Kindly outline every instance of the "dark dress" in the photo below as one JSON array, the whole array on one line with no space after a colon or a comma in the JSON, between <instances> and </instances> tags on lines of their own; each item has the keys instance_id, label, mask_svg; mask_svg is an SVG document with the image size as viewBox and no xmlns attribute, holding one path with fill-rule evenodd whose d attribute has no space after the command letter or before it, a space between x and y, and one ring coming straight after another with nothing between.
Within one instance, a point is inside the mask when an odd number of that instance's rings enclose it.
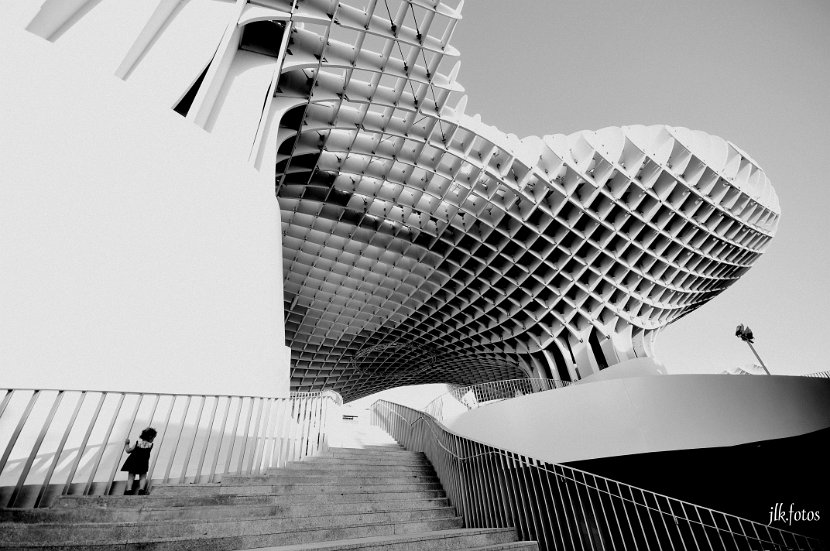
<instances>
[{"instance_id":1,"label":"dark dress","mask_svg":"<svg viewBox=\"0 0 830 551\"><path fill-rule=\"evenodd\" d=\"M142 440L138 440L135 445L133 450L122 466L121 471L138 474L146 474L149 469L149 459L153 444Z\"/></svg>"}]
</instances>

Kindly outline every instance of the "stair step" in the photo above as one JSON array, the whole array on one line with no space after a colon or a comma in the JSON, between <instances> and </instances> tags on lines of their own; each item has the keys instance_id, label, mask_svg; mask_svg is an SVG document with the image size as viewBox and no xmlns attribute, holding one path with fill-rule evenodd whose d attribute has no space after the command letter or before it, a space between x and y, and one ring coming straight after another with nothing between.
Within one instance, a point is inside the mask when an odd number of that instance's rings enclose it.
<instances>
[{"instance_id":1,"label":"stair step","mask_svg":"<svg viewBox=\"0 0 830 551\"><path fill-rule=\"evenodd\" d=\"M445 498L415 500L403 499L383 501L332 503L259 505L209 505L189 507L154 507L150 505L140 508L106 507L72 507L40 509L0 509L0 522L33 523L147 522L177 520L215 520L271 517L290 518L313 516L353 514L383 512L439 509L449 506L449 500Z\"/></svg>"},{"instance_id":2,"label":"stair step","mask_svg":"<svg viewBox=\"0 0 830 551\"><path fill-rule=\"evenodd\" d=\"M170 495L187 496L214 495L285 495L346 494L374 492L414 492L442 490L441 482L413 482L386 484L354 484L347 480L332 483L320 484L305 484L301 483L250 485L200 484L158 486L153 489L153 495L161 497Z\"/></svg>"},{"instance_id":3,"label":"stair step","mask_svg":"<svg viewBox=\"0 0 830 551\"><path fill-rule=\"evenodd\" d=\"M56 543L68 541L90 543L101 541L133 541L183 537L217 538L232 535L255 535L344 528L355 526L422 523L426 526L455 526L460 522L451 507L441 509L314 516L296 518L276 518L205 520L122 523L66 523L22 524L10 523L0 524L0 544L20 544L29 541L37 541L41 543Z\"/></svg>"},{"instance_id":4,"label":"stair step","mask_svg":"<svg viewBox=\"0 0 830 551\"><path fill-rule=\"evenodd\" d=\"M328 448L328 450L313 457L303 459L305 460L323 457L334 457L347 459L355 457L381 457L391 459L410 459L414 458L419 459L426 457L422 452L415 452L407 450L389 451L383 451L367 449L339 448Z\"/></svg>"},{"instance_id":5,"label":"stair step","mask_svg":"<svg viewBox=\"0 0 830 551\"><path fill-rule=\"evenodd\" d=\"M341 551L354 550L379 551L443 551L472 549L508 543L514 541L516 537L513 529L501 529L476 528L448 530L439 532L410 535L379 536L304 544L300 543L292 545L273 547L267 547L258 551Z\"/></svg>"},{"instance_id":6,"label":"stair step","mask_svg":"<svg viewBox=\"0 0 830 551\"><path fill-rule=\"evenodd\" d=\"M377 439L365 438L361 439L342 440L335 443L330 446L331 449L367 449L381 451L389 450L392 451L401 451L399 450L410 451L392 439Z\"/></svg>"},{"instance_id":7,"label":"stair step","mask_svg":"<svg viewBox=\"0 0 830 551\"><path fill-rule=\"evenodd\" d=\"M394 450L389 449L383 450L368 448L350 448L345 447L341 448L331 448L317 457L326 456L342 457L361 456L382 456L395 458L398 457L425 457L422 452L409 451L404 449Z\"/></svg>"},{"instance_id":8,"label":"stair step","mask_svg":"<svg viewBox=\"0 0 830 551\"><path fill-rule=\"evenodd\" d=\"M398 454L392 455L384 453L332 453L328 452L309 459L306 461L317 461L323 459L334 459L347 462L354 461L373 461L378 460L382 461L408 463L419 463L428 462L423 455L408 455Z\"/></svg>"},{"instance_id":9,"label":"stair step","mask_svg":"<svg viewBox=\"0 0 830 551\"><path fill-rule=\"evenodd\" d=\"M318 465L369 466L425 466L430 464L425 458L399 459L401 460L378 458L345 458L323 457L316 457L304 461L303 464Z\"/></svg>"},{"instance_id":10,"label":"stair step","mask_svg":"<svg viewBox=\"0 0 830 551\"><path fill-rule=\"evenodd\" d=\"M443 490L408 491L405 495L398 492L367 492L319 494L308 494L295 496L287 495L247 495L221 494L186 496L178 495L122 496L75 496L62 498L55 504L59 507L75 508L80 507L118 507L136 509L151 507L183 507L213 505L262 505L364 502L445 498Z\"/></svg>"},{"instance_id":11,"label":"stair step","mask_svg":"<svg viewBox=\"0 0 830 551\"><path fill-rule=\"evenodd\" d=\"M104 539L91 542L79 541L78 532L69 527L62 540L53 544L47 542L34 544L10 542L0 544L0 548L12 546L21 549L29 548L46 549L55 548L66 549L74 547L80 549L89 548L92 543L96 551L137 550L177 551L202 550L220 551L240 549L290 545L300 543L329 542L333 540L364 538L375 536L390 536L398 534L416 534L418 538L424 537L424 533L457 529L463 524L460 516L451 518L409 522L354 525L343 527L306 529L284 531L269 531L265 533L253 534L246 531L250 527L243 523L237 523L233 530L225 529L221 535L210 536L209 523L205 523L206 534L196 534L173 537L145 537L140 533L125 533L116 539ZM70 540L73 544L67 545Z\"/></svg>"},{"instance_id":12,"label":"stair step","mask_svg":"<svg viewBox=\"0 0 830 551\"><path fill-rule=\"evenodd\" d=\"M517 549L538 551L539 549L537 542L533 541L518 541L514 542L504 543L480 547L476 547L467 551L508 551Z\"/></svg>"},{"instance_id":13,"label":"stair step","mask_svg":"<svg viewBox=\"0 0 830 551\"><path fill-rule=\"evenodd\" d=\"M250 476L244 476L236 475L224 477L221 484L231 486L271 485L284 484L332 484L347 481L351 484L387 484L421 482L437 482L437 476L433 473L418 472L412 473L402 472L391 475L377 473L376 475L370 477L369 472L361 472L357 474L332 473L326 474L308 474L296 471L284 472L277 474Z\"/></svg>"},{"instance_id":14,"label":"stair step","mask_svg":"<svg viewBox=\"0 0 830 551\"><path fill-rule=\"evenodd\" d=\"M359 440L354 439L350 440L343 440L332 445L331 448L352 448L363 449L386 450L408 450L393 439L389 438L379 438L375 439L371 438L364 438Z\"/></svg>"},{"instance_id":15,"label":"stair step","mask_svg":"<svg viewBox=\"0 0 830 551\"><path fill-rule=\"evenodd\" d=\"M337 463L331 463L327 464L319 463L304 462L300 463L290 464L282 468L266 470L268 474L279 474L298 471L310 471L320 473L346 473L350 474L359 473L363 474L368 473L387 474L403 472L425 472L434 473L434 469L430 464L410 465L341 465Z\"/></svg>"}]
</instances>

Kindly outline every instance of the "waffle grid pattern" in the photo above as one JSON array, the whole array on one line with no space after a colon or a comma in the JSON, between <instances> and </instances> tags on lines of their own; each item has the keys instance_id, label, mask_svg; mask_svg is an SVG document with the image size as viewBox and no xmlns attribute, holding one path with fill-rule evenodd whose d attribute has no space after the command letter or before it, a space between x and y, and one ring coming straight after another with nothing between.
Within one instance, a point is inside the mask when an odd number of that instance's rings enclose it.
<instances>
[{"instance_id":1,"label":"waffle grid pattern","mask_svg":"<svg viewBox=\"0 0 830 551\"><path fill-rule=\"evenodd\" d=\"M273 0L137 3L102 0L93 4L44 2L14 4L30 14L26 29L112 74L211 134L231 157L244 159L273 181L281 212L286 341L292 350L292 390L305 392L332 388L349 400L391 386L435 382L462 384L527 377L573 380L626 360L653 355L654 338L662 328L698 308L734 283L762 253L776 230L780 208L774 191L759 165L734 144L706 133L667 126L635 126L524 138L502 132L465 113L466 97L458 78L460 54L450 40L462 13L462 0Z\"/></svg>"},{"instance_id":2,"label":"waffle grid pattern","mask_svg":"<svg viewBox=\"0 0 830 551\"><path fill-rule=\"evenodd\" d=\"M765 175L752 159L731 143L705 133L667 126L608 128L599 131L517 139L464 114L465 97L453 109L446 104L451 93L463 90L455 80L458 64L444 75L442 62L458 57L448 40L460 16L458 4L377 1L358 8L343 2L302 1L295 12L315 22L293 30L277 98L308 97L283 118L277 168L277 191L283 215L287 336L295 355L291 386L302 390L333 386L348 398L396 385L432 382L463 383L523 376L540 368L543 374L571 378L637 356L650 355L654 333L702 305L736 281L763 251L778 223L778 201Z\"/></svg>"}]
</instances>

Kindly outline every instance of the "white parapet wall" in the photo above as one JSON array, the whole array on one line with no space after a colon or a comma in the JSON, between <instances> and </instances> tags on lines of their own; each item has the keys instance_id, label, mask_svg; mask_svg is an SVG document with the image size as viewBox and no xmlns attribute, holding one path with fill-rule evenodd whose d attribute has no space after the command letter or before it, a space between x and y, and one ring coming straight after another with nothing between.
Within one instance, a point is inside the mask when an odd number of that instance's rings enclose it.
<instances>
[{"instance_id":1,"label":"white parapet wall","mask_svg":"<svg viewBox=\"0 0 830 551\"><path fill-rule=\"evenodd\" d=\"M830 381L788 376L673 375L647 375L589 381L564 388L503 401L472 410L448 421L449 430L465 437L551 463L558 463L652 452L729 446L797 436L830 427Z\"/></svg>"},{"instance_id":2,"label":"white parapet wall","mask_svg":"<svg viewBox=\"0 0 830 551\"><path fill-rule=\"evenodd\" d=\"M4 387L66 388L277 396L288 394L290 358L284 335L280 217L272 176L256 171L245 158L227 153L234 148L111 74L111 68L99 68L10 22L0 22L0 101L0 371Z\"/></svg>"}]
</instances>

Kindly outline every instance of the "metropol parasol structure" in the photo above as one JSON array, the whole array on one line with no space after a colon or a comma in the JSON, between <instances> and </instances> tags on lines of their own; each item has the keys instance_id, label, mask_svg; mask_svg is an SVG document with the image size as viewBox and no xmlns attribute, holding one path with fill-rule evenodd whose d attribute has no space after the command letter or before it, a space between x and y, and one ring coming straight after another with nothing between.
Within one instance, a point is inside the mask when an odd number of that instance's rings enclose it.
<instances>
[{"instance_id":1,"label":"metropol parasol structure","mask_svg":"<svg viewBox=\"0 0 830 551\"><path fill-rule=\"evenodd\" d=\"M109 15L125 19L124 10L143 10L141 31L126 41L113 73L128 83L156 78L148 89L181 115L211 133L231 132L234 146L261 172L273 174L281 216L285 337L291 352L291 390L309 391L332 388L350 400L388 387L429 382L471 383L528 376L575 380L628 360L652 356L655 338L664 327L707 303L748 270L774 235L780 214L777 196L759 165L733 143L704 132L666 126L634 126L520 138L483 123L479 116L465 113L466 98L458 81L459 53L450 41L464 3L456 0L254 0L233 2L136 4ZM96 37L95 17L106 23L106 3L91 12L84 2L46 2L26 28L60 46L76 28Z\"/></svg>"},{"instance_id":2,"label":"metropol parasol structure","mask_svg":"<svg viewBox=\"0 0 830 551\"><path fill-rule=\"evenodd\" d=\"M464 113L466 100L447 101L463 91L456 79L459 55L449 40L460 17L460 5L379 1L361 7L343 2L302 2L297 5L302 22L291 29L275 101L283 111L276 169L277 194L283 215L287 338L293 354L292 388L303 390L332 387L349 397L396 385L432 382L468 383L533 375L574 380L624 360L651 355L655 336L667 325L703 305L736 281L756 260L774 234L779 214L777 197L762 169L746 153L730 142L703 132L665 126L635 126L522 138L502 132Z\"/></svg>"}]
</instances>

